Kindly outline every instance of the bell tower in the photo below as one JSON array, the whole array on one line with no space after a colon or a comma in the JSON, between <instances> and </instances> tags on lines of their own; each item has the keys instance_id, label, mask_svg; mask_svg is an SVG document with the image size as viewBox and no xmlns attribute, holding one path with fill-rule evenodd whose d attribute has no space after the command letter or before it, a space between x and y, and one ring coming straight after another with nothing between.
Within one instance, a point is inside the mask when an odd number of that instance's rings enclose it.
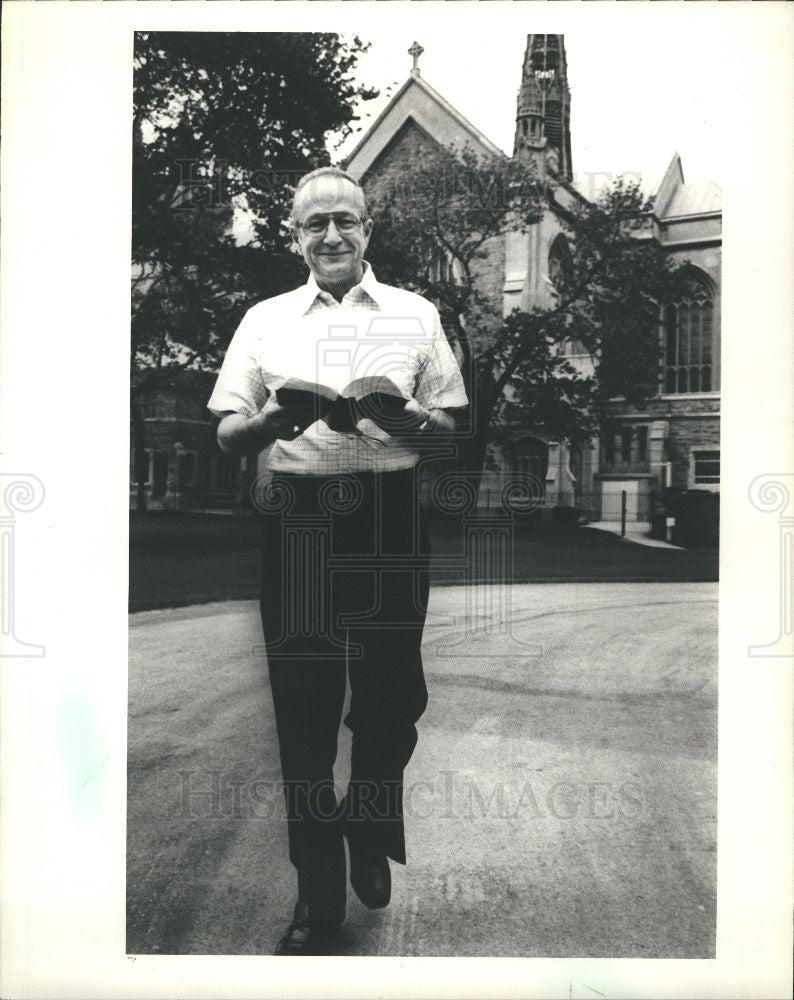
<instances>
[{"instance_id":1,"label":"bell tower","mask_svg":"<svg viewBox=\"0 0 794 1000\"><path fill-rule=\"evenodd\" d=\"M551 34L528 34L517 106L514 157L526 162L548 147L555 152L557 163L556 172L568 180L572 179L570 124L570 93L567 77L567 66L563 35Z\"/></svg>"}]
</instances>

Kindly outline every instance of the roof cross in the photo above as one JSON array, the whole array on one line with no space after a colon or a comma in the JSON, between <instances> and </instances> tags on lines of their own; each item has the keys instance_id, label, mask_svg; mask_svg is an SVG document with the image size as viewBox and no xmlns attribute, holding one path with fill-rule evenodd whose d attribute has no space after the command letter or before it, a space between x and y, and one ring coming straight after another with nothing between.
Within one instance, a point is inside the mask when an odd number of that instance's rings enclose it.
<instances>
[{"instance_id":1,"label":"roof cross","mask_svg":"<svg viewBox=\"0 0 794 1000\"><path fill-rule=\"evenodd\" d=\"M409 55L413 57L412 75L420 76L420 71L418 65L419 58L424 51L423 47L415 40L407 51Z\"/></svg>"}]
</instances>

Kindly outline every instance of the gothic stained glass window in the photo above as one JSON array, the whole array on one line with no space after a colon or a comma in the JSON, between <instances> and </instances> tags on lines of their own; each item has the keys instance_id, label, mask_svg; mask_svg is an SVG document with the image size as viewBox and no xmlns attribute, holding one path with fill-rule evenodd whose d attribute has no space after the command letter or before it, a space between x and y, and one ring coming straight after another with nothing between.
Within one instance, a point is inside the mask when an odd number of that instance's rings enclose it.
<instances>
[{"instance_id":1,"label":"gothic stained glass window","mask_svg":"<svg viewBox=\"0 0 794 1000\"><path fill-rule=\"evenodd\" d=\"M677 301L667 304L663 313L665 349L664 393L669 394L711 392L714 387L713 378L713 293L706 281L693 274L688 280L685 288Z\"/></svg>"},{"instance_id":2,"label":"gothic stained glass window","mask_svg":"<svg viewBox=\"0 0 794 1000\"><path fill-rule=\"evenodd\" d=\"M550 282L558 291L562 291L566 280L570 280L572 265L572 256L566 237L562 234L558 234L554 239L549 249L548 264L548 274ZM571 338L564 344L564 354L571 356L583 355L588 353L586 348L579 339Z\"/></svg>"},{"instance_id":3,"label":"gothic stained glass window","mask_svg":"<svg viewBox=\"0 0 794 1000\"><path fill-rule=\"evenodd\" d=\"M549 279L558 290L564 282L569 277L572 264L570 248L564 235L558 234L553 241L549 249L548 266Z\"/></svg>"}]
</instances>

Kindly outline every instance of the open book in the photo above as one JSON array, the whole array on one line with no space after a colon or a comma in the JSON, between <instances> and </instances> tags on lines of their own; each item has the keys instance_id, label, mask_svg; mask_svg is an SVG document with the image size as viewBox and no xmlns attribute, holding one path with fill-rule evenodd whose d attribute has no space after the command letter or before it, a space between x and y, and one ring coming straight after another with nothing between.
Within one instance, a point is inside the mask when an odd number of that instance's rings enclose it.
<instances>
[{"instance_id":1,"label":"open book","mask_svg":"<svg viewBox=\"0 0 794 1000\"><path fill-rule=\"evenodd\" d=\"M314 413L316 419L323 419L333 431L345 433L354 432L359 421L367 417L388 434L400 428L403 417L403 410L408 397L386 376L369 376L356 379L350 383L339 393L328 386L290 377L276 392L277 401L282 405L294 405Z\"/></svg>"}]
</instances>

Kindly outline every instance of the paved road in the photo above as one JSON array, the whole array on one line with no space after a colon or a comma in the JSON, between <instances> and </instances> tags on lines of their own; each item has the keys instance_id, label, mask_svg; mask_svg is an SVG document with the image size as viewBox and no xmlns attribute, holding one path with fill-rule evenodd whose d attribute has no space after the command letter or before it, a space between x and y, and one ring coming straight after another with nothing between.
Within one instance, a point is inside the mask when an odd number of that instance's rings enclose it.
<instances>
[{"instance_id":1,"label":"paved road","mask_svg":"<svg viewBox=\"0 0 794 1000\"><path fill-rule=\"evenodd\" d=\"M393 865L394 896L388 910L368 912L351 893L339 953L347 955L713 957L715 940L717 588L715 584L545 584L514 586L510 630L488 629L500 596L494 588L435 588L424 649L430 704L420 723L420 742L406 776L408 866ZM136 614L130 617L128 867L128 952L138 953L269 954L287 919L293 899L293 873L287 858L274 726L255 602L235 602ZM349 735L343 726L337 779L344 785Z\"/></svg>"}]
</instances>

